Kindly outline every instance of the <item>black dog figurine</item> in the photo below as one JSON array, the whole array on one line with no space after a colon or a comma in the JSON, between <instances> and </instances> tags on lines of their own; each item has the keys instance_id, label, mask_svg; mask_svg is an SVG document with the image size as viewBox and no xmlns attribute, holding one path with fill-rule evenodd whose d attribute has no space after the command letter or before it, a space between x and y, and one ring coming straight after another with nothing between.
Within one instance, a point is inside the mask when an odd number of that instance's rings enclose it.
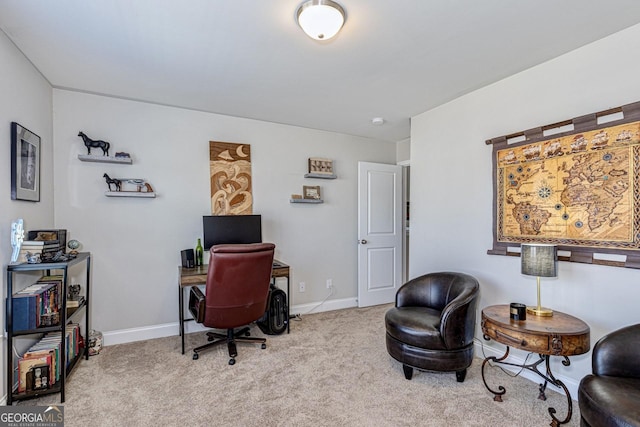
<instances>
[{"instance_id":1,"label":"black dog figurine","mask_svg":"<svg viewBox=\"0 0 640 427\"><path fill-rule=\"evenodd\" d=\"M121 191L121 180L117 179L113 179L109 177L107 173L106 173L102 176L104 177L109 188L109 191L113 191L111 189L111 184L115 184L115 191Z\"/></svg>"},{"instance_id":2,"label":"black dog figurine","mask_svg":"<svg viewBox=\"0 0 640 427\"><path fill-rule=\"evenodd\" d=\"M89 156L91 153L91 147L100 148L102 149L104 155L108 156L109 154L110 143L105 141L99 140L92 140L82 132L79 132L78 136L80 136L83 140L84 144L87 148Z\"/></svg>"}]
</instances>

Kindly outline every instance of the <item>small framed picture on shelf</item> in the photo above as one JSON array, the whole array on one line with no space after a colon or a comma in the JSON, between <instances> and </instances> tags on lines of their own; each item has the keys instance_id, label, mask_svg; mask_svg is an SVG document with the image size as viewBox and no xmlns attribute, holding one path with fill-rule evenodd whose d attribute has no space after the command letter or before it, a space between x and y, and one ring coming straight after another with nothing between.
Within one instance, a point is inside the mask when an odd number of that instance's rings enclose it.
<instances>
[{"instance_id":1,"label":"small framed picture on shelf","mask_svg":"<svg viewBox=\"0 0 640 427\"><path fill-rule=\"evenodd\" d=\"M11 124L11 200L23 200L36 202L40 202L40 164L41 162L40 137L13 121Z\"/></svg>"},{"instance_id":2,"label":"small framed picture on shelf","mask_svg":"<svg viewBox=\"0 0 640 427\"><path fill-rule=\"evenodd\" d=\"M309 173L311 174L330 175L334 175L333 162L331 159L325 158L308 158L308 165Z\"/></svg>"},{"instance_id":3,"label":"small framed picture on shelf","mask_svg":"<svg viewBox=\"0 0 640 427\"><path fill-rule=\"evenodd\" d=\"M319 200L321 199L321 195L320 188L319 186L303 186L303 198L306 199L310 199Z\"/></svg>"}]
</instances>

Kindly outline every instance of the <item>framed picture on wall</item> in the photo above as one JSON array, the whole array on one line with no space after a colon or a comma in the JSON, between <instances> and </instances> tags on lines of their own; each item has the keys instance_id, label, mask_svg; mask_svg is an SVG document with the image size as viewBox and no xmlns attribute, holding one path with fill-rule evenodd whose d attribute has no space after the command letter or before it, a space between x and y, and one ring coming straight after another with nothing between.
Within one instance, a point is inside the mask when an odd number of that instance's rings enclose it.
<instances>
[{"instance_id":1,"label":"framed picture on wall","mask_svg":"<svg viewBox=\"0 0 640 427\"><path fill-rule=\"evenodd\" d=\"M308 170L310 174L330 175L334 175L333 164L333 160L326 158L308 158Z\"/></svg>"},{"instance_id":2,"label":"framed picture on wall","mask_svg":"<svg viewBox=\"0 0 640 427\"><path fill-rule=\"evenodd\" d=\"M303 186L303 198L305 199L309 199L320 200L321 196L320 195L320 187L318 186Z\"/></svg>"},{"instance_id":3,"label":"framed picture on wall","mask_svg":"<svg viewBox=\"0 0 640 427\"><path fill-rule=\"evenodd\" d=\"M40 137L13 121L11 127L11 196L12 200L20 200L40 202L40 161L41 163Z\"/></svg>"}]
</instances>

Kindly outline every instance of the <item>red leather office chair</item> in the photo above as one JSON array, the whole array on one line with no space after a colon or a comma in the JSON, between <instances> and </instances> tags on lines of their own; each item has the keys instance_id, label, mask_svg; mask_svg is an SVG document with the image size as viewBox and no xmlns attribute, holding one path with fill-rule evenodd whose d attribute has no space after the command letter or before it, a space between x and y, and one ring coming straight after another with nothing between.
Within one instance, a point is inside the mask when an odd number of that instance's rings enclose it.
<instances>
[{"instance_id":1,"label":"red leather office chair","mask_svg":"<svg viewBox=\"0 0 640 427\"><path fill-rule=\"evenodd\" d=\"M207 332L210 343L194 349L193 360L198 359L199 352L221 343L227 342L230 359L228 364L233 365L237 355L236 342L253 342L262 343L262 349L266 348L266 339L249 337L249 326L234 332L234 328L245 326L259 319L266 311L275 245L271 243L257 243L252 244L218 245L211 247L204 301L200 309L192 310L195 320L201 320L206 327L228 330L226 335L213 332ZM190 302L190 308L196 304ZM200 312L204 308L204 317Z\"/></svg>"}]
</instances>

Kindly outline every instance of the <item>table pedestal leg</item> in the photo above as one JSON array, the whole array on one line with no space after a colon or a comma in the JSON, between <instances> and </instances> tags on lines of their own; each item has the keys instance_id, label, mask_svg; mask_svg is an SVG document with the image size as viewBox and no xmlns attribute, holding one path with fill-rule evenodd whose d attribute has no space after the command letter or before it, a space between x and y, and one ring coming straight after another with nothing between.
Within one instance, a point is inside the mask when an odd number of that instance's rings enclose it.
<instances>
[{"instance_id":1,"label":"table pedestal leg","mask_svg":"<svg viewBox=\"0 0 640 427\"><path fill-rule=\"evenodd\" d=\"M568 411L566 416L562 421L555 416L557 410L551 407L547 409L552 419L550 426L557 427L570 421L572 414L572 402L570 393L566 385L552 374L550 366L550 355L539 355L539 359L535 362L528 364L521 364L510 363L505 361L509 354L509 346L507 346L505 353L502 357L498 358L493 355L484 359L481 370L483 382L488 391L494 394L494 401L502 402L502 396L506 393L506 389L502 386L498 386L498 391L492 390L485 380L485 366L490 362L497 364L513 366L522 369L526 369L537 374L544 379L544 383L539 385L539 393L538 398L546 402L546 390L547 384L551 384L555 386L563 389L567 398L568 406ZM546 373L543 373L538 370L538 366L544 362L545 364ZM567 356L561 356L565 359L561 362L565 366L571 365Z\"/></svg>"},{"instance_id":2,"label":"table pedestal leg","mask_svg":"<svg viewBox=\"0 0 640 427\"><path fill-rule=\"evenodd\" d=\"M488 391L494 394L494 401L502 402L502 395L506 394L506 390L503 386L499 385L498 388L499 391L495 391L490 388L486 381L485 376L485 367L488 362L492 361L498 363L500 363L509 356L509 348L507 345L504 355L498 359L494 356L487 357L483 362L481 369L481 371L483 382Z\"/></svg>"}]
</instances>

